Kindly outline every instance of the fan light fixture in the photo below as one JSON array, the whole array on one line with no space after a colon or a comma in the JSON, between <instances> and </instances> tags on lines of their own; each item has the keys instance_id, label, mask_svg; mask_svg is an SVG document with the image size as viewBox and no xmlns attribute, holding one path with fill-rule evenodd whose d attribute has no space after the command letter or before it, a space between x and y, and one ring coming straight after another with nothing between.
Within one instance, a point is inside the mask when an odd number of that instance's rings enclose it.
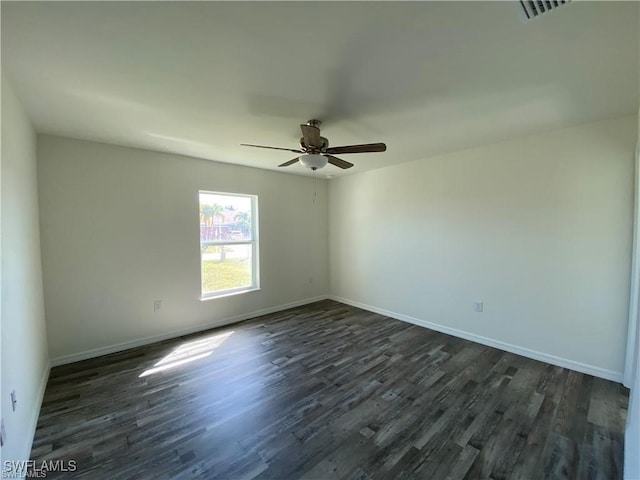
<instances>
[{"instance_id":1,"label":"fan light fixture","mask_svg":"<svg viewBox=\"0 0 640 480\"><path fill-rule=\"evenodd\" d=\"M328 161L326 157L322 155L318 154L304 154L299 157L300 163L305 167L315 171L316 170L322 168L327 165Z\"/></svg>"}]
</instances>

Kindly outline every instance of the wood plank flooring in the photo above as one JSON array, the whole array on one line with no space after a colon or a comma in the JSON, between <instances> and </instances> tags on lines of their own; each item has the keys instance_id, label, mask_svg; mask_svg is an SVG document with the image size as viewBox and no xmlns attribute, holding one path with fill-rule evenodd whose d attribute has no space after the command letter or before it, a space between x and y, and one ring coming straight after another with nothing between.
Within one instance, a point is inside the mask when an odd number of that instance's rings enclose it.
<instances>
[{"instance_id":1,"label":"wood plank flooring","mask_svg":"<svg viewBox=\"0 0 640 480\"><path fill-rule=\"evenodd\" d=\"M621 385L514 355L327 300L234 325L52 369L31 453L34 461L75 459L78 468L75 472L49 473L48 478L111 479L460 479L622 479L623 434L629 393Z\"/></svg>"}]
</instances>

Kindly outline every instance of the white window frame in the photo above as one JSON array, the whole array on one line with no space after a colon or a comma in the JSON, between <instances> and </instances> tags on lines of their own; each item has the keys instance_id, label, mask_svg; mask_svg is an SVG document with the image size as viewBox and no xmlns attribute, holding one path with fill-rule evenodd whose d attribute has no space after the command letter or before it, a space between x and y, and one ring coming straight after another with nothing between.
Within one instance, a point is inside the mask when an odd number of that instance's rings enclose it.
<instances>
[{"instance_id":1,"label":"white window frame","mask_svg":"<svg viewBox=\"0 0 640 480\"><path fill-rule=\"evenodd\" d=\"M198 195L198 211L200 208L200 194L210 194L231 197L246 197L251 199L251 240L221 240L207 241L205 245L250 245L252 252L252 285L222 290L208 293L203 293L203 243L200 237L200 230L199 234L200 260L200 297L201 301L211 300L217 298L260 290L260 285L259 264L258 257L259 253L258 230L258 195L203 190L199 190Z\"/></svg>"}]
</instances>

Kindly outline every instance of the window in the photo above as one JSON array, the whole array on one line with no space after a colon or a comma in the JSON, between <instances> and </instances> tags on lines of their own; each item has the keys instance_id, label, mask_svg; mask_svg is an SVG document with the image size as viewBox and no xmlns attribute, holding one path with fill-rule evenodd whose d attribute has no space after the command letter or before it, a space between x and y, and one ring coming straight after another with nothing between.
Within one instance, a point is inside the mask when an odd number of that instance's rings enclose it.
<instances>
[{"instance_id":1,"label":"window","mask_svg":"<svg viewBox=\"0 0 640 480\"><path fill-rule=\"evenodd\" d=\"M258 273L257 216L257 196L200 191L199 196L201 268L201 298L205 299L259 289Z\"/></svg>"}]
</instances>

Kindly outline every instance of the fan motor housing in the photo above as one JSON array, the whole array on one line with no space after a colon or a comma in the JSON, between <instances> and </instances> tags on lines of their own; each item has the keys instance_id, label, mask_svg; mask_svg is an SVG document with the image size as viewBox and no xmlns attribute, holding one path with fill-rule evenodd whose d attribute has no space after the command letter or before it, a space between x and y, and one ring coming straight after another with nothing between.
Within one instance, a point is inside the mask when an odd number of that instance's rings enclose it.
<instances>
[{"instance_id":1,"label":"fan motor housing","mask_svg":"<svg viewBox=\"0 0 640 480\"><path fill-rule=\"evenodd\" d=\"M321 142L321 143L320 147L311 147L306 145L304 141L304 137L300 137L299 144L302 149L311 153L321 152L322 151L327 150L325 149L329 147L329 142L327 138L323 137L319 137Z\"/></svg>"}]
</instances>

